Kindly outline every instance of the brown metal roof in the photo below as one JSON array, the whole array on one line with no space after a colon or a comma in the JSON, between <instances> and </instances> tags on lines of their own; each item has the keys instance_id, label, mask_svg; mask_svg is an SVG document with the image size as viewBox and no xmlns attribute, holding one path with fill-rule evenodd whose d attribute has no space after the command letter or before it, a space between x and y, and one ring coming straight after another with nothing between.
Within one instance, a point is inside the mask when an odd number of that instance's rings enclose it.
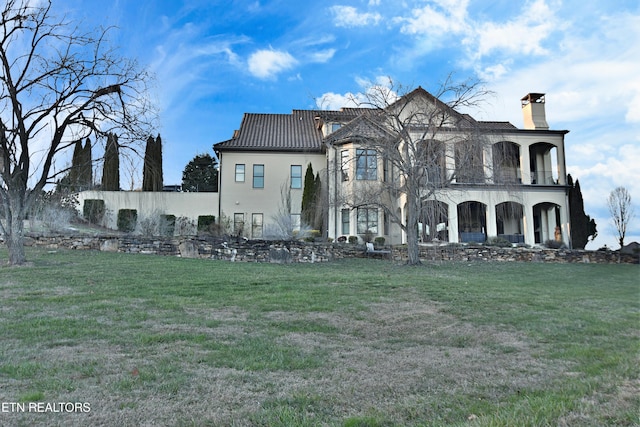
<instances>
[{"instance_id":1,"label":"brown metal roof","mask_svg":"<svg viewBox=\"0 0 640 427\"><path fill-rule=\"evenodd\" d=\"M322 152L324 148L322 142L322 132L317 129L315 120L316 114L311 110L294 110L292 114L267 114L245 113L240 128L232 139L216 144L215 149L219 151L287 151Z\"/></svg>"},{"instance_id":2,"label":"brown metal roof","mask_svg":"<svg viewBox=\"0 0 640 427\"><path fill-rule=\"evenodd\" d=\"M326 138L325 142L334 143L339 143L349 139L361 137L382 136L383 129L376 123L375 117L381 110L365 108L344 108L340 110L293 110L291 114L277 114L245 113L239 130L235 132L232 139L214 145L215 151L282 151L305 152L323 152L324 148L322 131L318 127L323 122L340 122L344 124L342 128ZM419 96L426 97L441 108L449 109L452 115L460 119L459 126L464 127L476 127L488 132L519 130L516 126L508 122L484 121L477 121L467 114L460 114L443 103L420 87L404 97L409 99Z\"/></svg>"},{"instance_id":3,"label":"brown metal roof","mask_svg":"<svg viewBox=\"0 0 640 427\"><path fill-rule=\"evenodd\" d=\"M518 129L516 126L509 122L503 121L478 121L479 124L482 129L489 130L514 130Z\"/></svg>"}]
</instances>

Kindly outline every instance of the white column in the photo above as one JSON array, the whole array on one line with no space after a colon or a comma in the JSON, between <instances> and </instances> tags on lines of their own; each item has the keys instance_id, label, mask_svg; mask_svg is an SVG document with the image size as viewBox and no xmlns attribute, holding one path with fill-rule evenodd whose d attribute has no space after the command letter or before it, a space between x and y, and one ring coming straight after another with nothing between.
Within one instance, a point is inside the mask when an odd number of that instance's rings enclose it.
<instances>
[{"instance_id":1,"label":"white column","mask_svg":"<svg viewBox=\"0 0 640 427\"><path fill-rule=\"evenodd\" d=\"M530 166L530 157L529 144L520 146L520 164L522 184L527 185L531 185L532 181Z\"/></svg>"},{"instance_id":2,"label":"white column","mask_svg":"<svg viewBox=\"0 0 640 427\"><path fill-rule=\"evenodd\" d=\"M525 205L523 208L523 222L525 238L525 244L531 245L535 245L534 215L533 206Z\"/></svg>"},{"instance_id":3,"label":"white column","mask_svg":"<svg viewBox=\"0 0 640 427\"><path fill-rule=\"evenodd\" d=\"M497 237L497 228L496 219L495 206L489 203L486 207L486 234L488 239L492 237Z\"/></svg>"},{"instance_id":4,"label":"white column","mask_svg":"<svg viewBox=\"0 0 640 427\"><path fill-rule=\"evenodd\" d=\"M458 243L459 241L458 227L457 204L448 204L448 232L449 242L454 243Z\"/></svg>"}]
</instances>

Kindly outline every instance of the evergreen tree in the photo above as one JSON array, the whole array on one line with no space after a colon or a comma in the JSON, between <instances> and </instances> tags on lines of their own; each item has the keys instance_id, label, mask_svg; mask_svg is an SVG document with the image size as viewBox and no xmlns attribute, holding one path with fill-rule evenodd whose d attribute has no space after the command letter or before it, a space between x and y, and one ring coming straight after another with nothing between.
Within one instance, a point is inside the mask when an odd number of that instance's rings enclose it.
<instances>
[{"instance_id":1,"label":"evergreen tree","mask_svg":"<svg viewBox=\"0 0 640 427\"><path fill-rule=\"evenodd\" d=\"M305 175L303 192L302 196L301 213L301 219L303 224L313 227L315 218L315 182L313 169L311 163L309 163Z\"/></svg>"},{"instance_id":2,"label":"evergreen tree","mask_svg":"<svg viewBox=\"0 0 640 427\"><path fill-rule=\"evenodd\" d=\"M152 191L153 185L153 177L151 171L153 167L153 162L154 162L152 153L155 142L153 137L149 136L147 140L143 165L143 176L142 191Z\"/></svg>"},{"instance_id":3,"label":"evergreen tree","mask_svg":"<svg viewBox=\"0 0 640 427\"><path fill-rule=\"evenodd\" d=\"M81 149L78 167L79 172L78 175L78 184L77 191L84 191L92 188L93 184L92 157L92 151L91 142L88 137L85 142L84 148Z\"/></svg>"},{"instance_id":4,"label":"evergreen tree","mask_svg":"<svg viewBox=\"0 0 640 427\"><path fill-rule=\"evenodd\" d=\"M186 166L183 172L182 185L182 190L188 192L218 192L218 172L215 159L210 154L201 154L194 157Z\"/></svg>"},{"instance_id":5,"label":"evergreen tree","mask_svg":"<svg viewBox=\"0 0 640 427\"><path fill-rule=\"evenodd\" d=\"M594 219L585 214L583 198L578 180L574 183L570 174L567 178L569 189L569 203L572 245L574 249L584 249L589 240L593 240L597 235L597 226Z\"/></svg>"},{"instance_id":6,"label":"evergreen tree","mask_svg":"<svg viewBox=\"0 0 640 427\"><path fill-rule=\"evenodd\" d=\"M72 164L68 174L65 180L60 180L58 184L61 186L66 185L66 189L70 192L75 192L84 191L90 189L93 183L92 164L91 143L88 137L83 148L82 140L77 140L75 143L72 159Z\"/></svg>"},{"instance_id":7,"label":"evergreen tree","mask_svg":"<svg viewBox=\"0 0 640 427\"><path fill-rule=\"evenodd\" d=\"M103 171L102 180L102 191L120 191L119 151L118 138L115 134L110 134L107 136L107 140L105 150Z\"/></svg>"},{"instance_id":8,"label":"evergreen tree","mask_svg":"<svg viewBox=\"0 0 640 427\"><path fill-rule=\"evenodd\" d=\"M313 196L314 204L314 229L322 231L323 229L323 210L319 208L323 206L322 199L322 185L319 172L317 173L315 178L314 185L314 198Z\"/></svg>"},{"instance_id":9,"label":"evergreen tree","mask_svg":"<svg viewBox=\"0 0 640 427\"><path fill-rule=\"evenodd\" d=\"M151 136L148 137L145 151L143 170L143 178L142 191L162 191L163 185L162 154L162 145L160 135L155 139Z\"/></svg>"},{"instance_id":10,"label":"evergreen tree","mask_svg":"<svg viewBox=\"0 0 640 427\"><path fill-rule=\"evenodd\" d=\"M154 151L154 163L155 167L154 174L154 191L163 191L163 170L162 147L162 142L159 133L155 140Z\"/></svg>"},{"instance_id":11,"label":"evergreen tree","mask_svg":"<svg viewBox=\"0 0 640 427\"><path fill-rule=\"evenodd\" d=\"M66 183L68 185L67 190L70 192L74 192L78 191L79 185L80 168L82 163L83 151L82 142L81 140L77 140L74 145L74 151L72 157L72 162L71 167L69 171L68 176Z\"/></svg>"}]
</instances>

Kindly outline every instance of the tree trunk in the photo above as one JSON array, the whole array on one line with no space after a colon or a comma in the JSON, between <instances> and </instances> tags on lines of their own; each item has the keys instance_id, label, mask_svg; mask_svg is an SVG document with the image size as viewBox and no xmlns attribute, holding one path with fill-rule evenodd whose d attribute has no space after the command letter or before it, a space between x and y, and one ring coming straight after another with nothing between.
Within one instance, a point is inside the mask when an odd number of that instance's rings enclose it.
<instances>
[{"instance_id":1,"label":"tree trunk","mask_svg":"<svg viewBox=\"0 0 640 427\"><path fill-rule=\"evenodd\" d=\"M6 229L5 242L8 248L9 256L8 265L23 265L26 261L26 257L24 247L24 241L23 228L24 220L21 218L14 218Z\"/></svg>"},{"instance_id":2,"label":"tree trunk","mask_svg":"<svg viewBox=\"0 0 640 427\"><path fill-rule=\"evenodd\" d=\"M419 256L418 234L417 225L417 217L418 213L417 209L414 205L413 200L409 200L408 203L406 231L407 237L407 253L408 257L407 264L412 265L417 265L421 263Z\"/></svg>"}]
</instances>

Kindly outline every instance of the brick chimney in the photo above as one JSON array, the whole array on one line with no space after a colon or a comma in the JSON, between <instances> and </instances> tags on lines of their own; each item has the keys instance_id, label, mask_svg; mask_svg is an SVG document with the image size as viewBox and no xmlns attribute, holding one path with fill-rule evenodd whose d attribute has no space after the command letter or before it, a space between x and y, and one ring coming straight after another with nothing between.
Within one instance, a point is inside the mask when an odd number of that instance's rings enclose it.
<instances>
[{"instance_id":1,"label":"brick chimney","mask_svg":"<svg viewBox=\"0 0 640 427\"><path fill-rule=\"evenodd\" d=\"M545 112L545 93L529 93L521 99L524 122L524 129L530 129L535 130L537 129L548 130L549 127L546 121Z\"/></svg>"}]
</instances>

